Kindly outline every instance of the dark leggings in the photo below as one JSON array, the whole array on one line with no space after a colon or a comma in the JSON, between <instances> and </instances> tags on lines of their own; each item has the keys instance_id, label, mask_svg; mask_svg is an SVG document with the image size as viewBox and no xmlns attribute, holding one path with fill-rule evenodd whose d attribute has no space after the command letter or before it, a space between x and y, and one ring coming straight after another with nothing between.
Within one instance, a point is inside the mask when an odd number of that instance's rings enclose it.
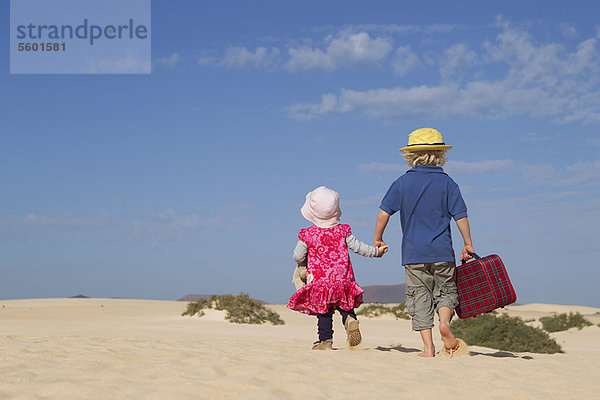
<instances>
[{"instance_id":1,"label":"dark leggings","mask_svg":"<svg viewBox=\"0 0 600 400\"><path fill-rule=\"evenodd\" d=\"M333 338L333 315L336 309L339 311L342 317L342 323L345 324L347 317L351 316L355 319L357 319L354 309L347 311L344 310L339 307L331 306L326 314L317 314L318 322L317 321L319 341L323 341L328 340Z\"/></svg>"}]
</instances>

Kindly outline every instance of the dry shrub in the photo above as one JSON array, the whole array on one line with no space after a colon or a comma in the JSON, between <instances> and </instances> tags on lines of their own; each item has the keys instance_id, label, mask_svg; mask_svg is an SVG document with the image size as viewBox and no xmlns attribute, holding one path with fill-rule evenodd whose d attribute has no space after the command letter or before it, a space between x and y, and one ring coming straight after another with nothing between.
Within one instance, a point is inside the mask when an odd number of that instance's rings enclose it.
<instances>
[{"instance_id":1,"label":"dry shrub","mask_svg":"<svg viewBox=\"0 0 600 400\"><path fill-rule=\"evenodd\" d=\"M209 299L201 299L196 302L188 303L187 308L182 315L187 315L192 316L197 314L200 316L204 315L203 309L209 308L226 311L225 319L233 323L258 324L262 324L268 321L275 325L282 325L285 323L277 313L268 309L258 301L251 298L246 294L243 293L237 296L229 295L214 295Z\"/></svg>"},{"instance_id":2,"label":"dry shrub","mask_svg":"<svg viewBox=\"0 0 600 400\"><path fill-rule=\"evenodd\" d=\"M543 317L539 318L539 320L542 324L544 330L548 332L553 332L564 331L574 327L576 327L580 330L585 327L593 325L590 321L589 321L578 312L571 312L568 314L564 313L551 316Z\"/></svg>"},{"instance_id":3,"label":"dry shrub","mask_svg":"<svg viewBox=\"0 0 600 400\"><path fill-rule=\"evenodd\" d=\"M396 306L389 306L379 303L373 303L361 307L357 314L363 316L370 318L376 317L385 314L390 314L394 315L398 319L410 319L410 316L407 311L405 303L401 303Z\"/></svg>"},{"instance_id":4,"label":"dry shrub","mask_svg":"<svg viewBox=\"0 0 600 400\"><path fill-rule=\"evenodd\" d=\"M482 346L507 351L541 353L561 353L563 352L559 344L553 339L549 337L548 333L540 329L527 325L520 317L510 317L505 314L498 316L492 314L484 314L476 317L452 322L451 328L455 336L462 338L467 344Z\"/></svg>"}]
</instances>

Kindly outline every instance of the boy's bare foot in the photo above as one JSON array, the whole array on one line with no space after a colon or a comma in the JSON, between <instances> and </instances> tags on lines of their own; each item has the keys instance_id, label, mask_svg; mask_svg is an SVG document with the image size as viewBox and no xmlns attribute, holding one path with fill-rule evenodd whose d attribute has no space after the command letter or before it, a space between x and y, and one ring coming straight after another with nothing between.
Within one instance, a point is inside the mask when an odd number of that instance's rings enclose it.
<instances>
[{"instance_id":1,"label":"boy's bare foot","mask_svg":"<svg viewBox=\"0 0 600 400\"><path fill-rule=\"evenodd\" d=\"M444 347L449 350L457 348L459 344L458 342L452 333L449 324L445 322L440 322L439 328L442 339L444 343Z\"/></svg>"},{"instance_id":2,"label":"boy's bare foot","mask_svg":"<svg viewBox=\"0 0 600 400\"><path fill-rule=\"evenodd\" d=\"M424 351L418 354L419 357L429 358L431 357L435 357L435 351L434 349L431 351Z\"/></svg>"},{"instance_id":3,"label":"boy's bare foot","mask_svg":"<svg viewBox=\"0 0 600 400\"><path fill-rule=\"evenodd\" d=\"M419 357L434 357L435 353L435 347L433 342L432 333L432 328L421 330L419 332L421 336L423 342L424 348L423 352L419 353Z\"/></svg>"}]
</instances>

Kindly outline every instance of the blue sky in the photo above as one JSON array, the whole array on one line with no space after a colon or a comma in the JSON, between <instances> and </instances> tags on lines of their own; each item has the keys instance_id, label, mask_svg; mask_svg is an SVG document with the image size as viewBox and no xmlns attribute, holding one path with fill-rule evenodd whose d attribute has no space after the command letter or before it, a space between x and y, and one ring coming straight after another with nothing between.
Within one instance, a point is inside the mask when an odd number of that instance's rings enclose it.
<instances>
[{"instance_id":1,"label":"blue sky","mask_svg":"<svg viewBox=\"0 0 600 400\"><path fill-rule=\"evenodd\" d=\"M292 253L299 229L309 225L298 212L307 192L323 184L340 192L343 222L350 224L356 237L370 244L380 200L391 183L406 170L398 151L413 129L429 126L439 129L452 148L446 170L460 186L469 209L474 246L480 255L496 253L503 257L521 303L537 302L600 305L600 268L600 135L600 27L597 2L530 1L526 2L424 2L360 1L246 2L152 1L152 75L9 75L9 29L0 45L3 72L0 76L0 184L0 298L63 297L82 293L89 296L175 299L187 293L246 293L269 302L284 303L291 294ZM384 234L391 251L381 260L351 255L359 285L403 283L399 222L395 216ZM0 3L0 18L9 22L8 2ZM455 249L463 246L454 229Z\"/></svg>"}]
</instances>

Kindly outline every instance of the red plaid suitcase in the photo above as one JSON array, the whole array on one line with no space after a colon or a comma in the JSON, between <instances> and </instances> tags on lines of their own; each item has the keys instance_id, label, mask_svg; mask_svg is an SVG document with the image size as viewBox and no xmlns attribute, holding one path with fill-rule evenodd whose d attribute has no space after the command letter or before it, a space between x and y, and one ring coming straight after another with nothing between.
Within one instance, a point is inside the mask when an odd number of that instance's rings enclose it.
<instances>
[{"instance_id":1,"label":"red plaid suitcase","mask_svg":"<svg viewBox=\"0 0 600 400\"><path fill-rule=\"evenodd\" d=\"M459 300L459 304L456 310L459 317L463 319L476 316L483 313L514 303L516 300L516 294L513 288L503 263L498 255L492 255L481 258L472 252L471 254L475 259L456 267L456 280Z\"/></svg>"}]
</instances>

